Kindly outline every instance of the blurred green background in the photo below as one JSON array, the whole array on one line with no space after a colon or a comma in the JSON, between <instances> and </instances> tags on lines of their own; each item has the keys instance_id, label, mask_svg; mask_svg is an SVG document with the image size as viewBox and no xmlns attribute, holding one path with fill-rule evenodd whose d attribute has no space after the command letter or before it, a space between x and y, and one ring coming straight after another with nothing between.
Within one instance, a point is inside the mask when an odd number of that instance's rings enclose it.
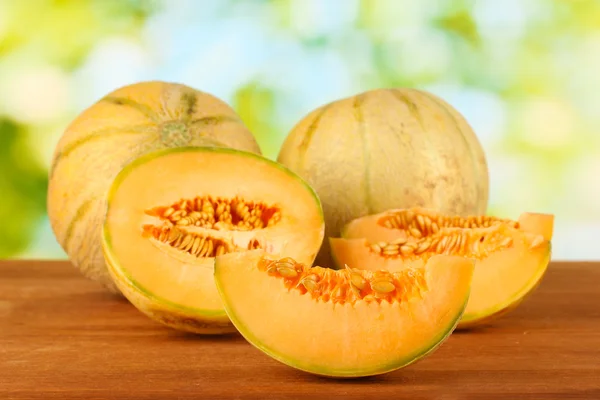
<instances>
[{"instance_id":1,"label":"blurred green background","mask_svg":"<svg viewBox=\"0 0 600 400\"><path fill-rule=\"evenodd\" d=\"M76 115L105 94L122 85L146 79L159 79L184 83L222 98L234 107L259 140L263 153L274 159L287 131L309 111L325 102L377 87L407 86L425 89L442 96L457 108L473 126L488 155L491 179L490 213L515 218L524 210L555 213L554 259L600 259L600 105L600 1L596 0L414 0L408 1L392 0L217 0L0 0L0 224L0 258L62 258L66 256L54 239L45 212L48 167L55 144L66 126Z\"/></svg>"}]
</instances>

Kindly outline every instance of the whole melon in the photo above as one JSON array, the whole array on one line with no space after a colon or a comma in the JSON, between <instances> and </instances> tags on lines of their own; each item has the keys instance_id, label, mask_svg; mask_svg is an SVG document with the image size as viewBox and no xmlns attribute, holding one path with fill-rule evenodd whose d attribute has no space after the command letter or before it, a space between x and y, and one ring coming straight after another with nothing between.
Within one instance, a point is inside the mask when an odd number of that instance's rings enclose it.
<instances>
[{"instance_id":1,"label":"whole melon","mask_svg":"<svg viewBox=\"0 0 600 400\"><path fill-rule=\"evenodd\" d=\"M327 237L339 237L342 226L356 218L396 208L425 207L460 216L485 214L489 192L487 163L483 149L474 132L463 116L446 101L426 91L409 88L375 89L325 104L310 112L294 126L284 141L277 160L302 177L315 189L321 199L325 217ZM330 253L329 240L324 240L316 261L320 265L334 266Z\"/></svg>"},{"instance_id":2,"label":"whole melon","mask_svg":"<svg viewBox=\"0 0 600 400\"><path fill-rule=\"evenodd\" d=\"M67 128L57 144L49 173L49 184L47 202L47 210L51 226L57 240L72 262L86 277L99 282L111 292L119 293L107 270L101 247L101 228L106 209L107 192L114 178L126 164L144 154L158 149L188 146L209 146L228 147L260 154L260 149L254 137L231 107L221 100L211 95L181 84L157 81L146 81L132 84L116 89L79 114ZM156 179L161 180L161 174L157 171Z\"/></svg>"}]
</instances>

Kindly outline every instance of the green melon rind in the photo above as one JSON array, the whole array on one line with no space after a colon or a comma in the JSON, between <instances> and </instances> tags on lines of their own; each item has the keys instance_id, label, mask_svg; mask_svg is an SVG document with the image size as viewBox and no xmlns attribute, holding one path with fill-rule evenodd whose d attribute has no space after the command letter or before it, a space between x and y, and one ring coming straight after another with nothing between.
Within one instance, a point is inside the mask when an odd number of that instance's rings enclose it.
<instances>
[{"instance_id":1,"label":"green melon rind","mask_svg":"<svg viewBox=\"0 0 600 400\"><path fill-rule=\"evenodd\" d=\"M466 329L481 325L506 314L516 308L525 298L529 296L540 283L547 270L551 259L552 247L551 242L548 242L548 247L541 262L536 274L514 295L500 305L478 313L464 314L457 327L459 329Z\"/></svg>"},{"instance_id":2,"label":"green melon rind","mask_svg":"<svg viewBox=\"0 0 600 400\"><path fill-rule=\"evenodd\" d=\"M212 334L218 334L236 332L235 328L231 323L225 312L213 312L213 310L201 310L184 307L178 305L170 302L166 303L161 301L157 301L156 297L146 291L140 290L138 286L134 285L130 277L125 276L122 270L115 267L114 260L106 256L105 259L109 275L115 282L115 284L119 290L138 310L152 319L159 321L163 324L176 329L195 333ZM169 321L165 320L165 316L169 316Z\"/></svg>"},{"instance_id":3,"label":"green melon rind","mask_svg":"<svg viewBox=\"0 0 600 400\"><path fill-rule=\"evenodd\" d=\"M106 217L115 193L122 182L135 168L158 157L181 152L212 152L232 154L255 159L279 169L292 178L298 180L311 195L319 210L319 215L322 222L325 220L320 199L314 189L302 178L283 165L258 154L226 147L200 146L184 146L179 147L163 149L147 153L133 160L124 167L115 178L108 191L105 212L105 219L102 230L102 246L104 257L107 263L111 265L117 275L125 279L126 284L152 302L188 315L203 318L220 319L227 316L225 310L209 310L186 307L155 295L132 277L128 272L119 265L112 252L111 237L107 224Z\"/></svg>"},{"instance_id":4,"label":"green melon rind","mask_svg":"<svg viewBox=\"0 0 600 400\"><path fill-rule=\"evenodd\" d=\"M219 278L219 260L216 260L214 273L216 286L229 319L243 337L252 345L272 358L284 364L302 371L317 375L333 378L356 378L384 374L407 366L425 357L435 351L452 333L456 328L467 306L470 291L467 292L466 298L458 312L453 319L453 323L441 331L440 335L433 340L430 346L416 350L414 353L405 356L400 359L392 361L386 364L368 369L340 370L331 370L326 367L302 362L301 360L289 359L283 355L279 354L273 349L260 343L260 342L236 315L229 302L225 291Z\"/></svg>"}]
</instances>

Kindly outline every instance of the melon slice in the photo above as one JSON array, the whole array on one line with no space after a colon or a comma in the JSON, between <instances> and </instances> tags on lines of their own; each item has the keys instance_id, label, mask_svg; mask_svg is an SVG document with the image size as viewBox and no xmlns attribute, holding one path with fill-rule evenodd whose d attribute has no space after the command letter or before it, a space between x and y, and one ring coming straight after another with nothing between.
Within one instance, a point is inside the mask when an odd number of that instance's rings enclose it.
<instances>
[{"instance_id":1,"label":"melon slice","mask_svg":"<svg viewBox=\"0 0 600 400\"><path fill-rule=\"evenodd\" d=\"M352 221L343 228L343 238L329 238L333 256L338 267L348 266L373 270L386 269L392 271L398 271L408 267L418 267L423 265L432 257L439 254L449 254L469 257L477 260L471 294L467 308L459 324L459 328L479 325L507 312L515 307L537 286L546 270L550 259L554 215L535 213L524 213L515 221L488 216L476 216L464 217L443 215L432 210L415 207L410 209L397 209L363 217Z\"/></svg>"},{"instance_id":2,"label":"melon slice","mask_svg":"<svg viewBox=\"0 0 600 400\"><path fill-rule=\"evenodd\" d=\"M235 331L228 319L216 289L213 278L214 258L218 255L251 249L262 249L269 254L286 254L308 263L313 262L324 236L324 222L320 202L314 191L300 178L281 165L253 153L218 147L184 147L149 153L126 166L113 182L109 194L103 232L103 251L112 278L121 292L141 311L153 319L176 329L200 333L219 333Z\"/></svg>"},{"instance_id":3,"label":"melon slice","mask_svg":"<svg viewBox=\"0 0 600 400\"><path fill-rule=\"evenodd\" d=\"M357 377L381 374L406 366L432 352L452 333L467 303L475 261L462 257L442 255L430 258L422 268L409 268L399 272L357 270L348 268L341 270L305 266L292 258L274 259L260 249L217 256L215 263L215 281L229 317L238 330L251 344L273 358L292 367L315 374L334 377Z\"/></svg>"}]
</instances>

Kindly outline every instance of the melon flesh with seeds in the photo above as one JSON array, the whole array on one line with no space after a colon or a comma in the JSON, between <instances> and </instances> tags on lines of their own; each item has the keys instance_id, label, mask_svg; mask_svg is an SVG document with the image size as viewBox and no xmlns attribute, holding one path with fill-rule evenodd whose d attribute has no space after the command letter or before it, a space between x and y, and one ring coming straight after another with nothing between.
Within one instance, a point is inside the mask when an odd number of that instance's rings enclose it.
<instances>
[{"instance_id":1,"label":"melon flesh with seeds","mask_svg":"<svg viewBox=\"0 0 600 400\"><path fill-rule=\"evenodd\" d=\"M324 236L324 224L321 206L317 196L305 182L283 166L253 153L215 147L189 147L163 150L147 154L130 163L119 173L110 189L103 233L103 250L111 277L123 294L141 311L155 320L176 329L199 333L218 333L234 331L223 308L213 280L214 259L216 255L262 248L267 254L287 254L307 264L312 264Z\"/></svg>"},{"instance_id":2,"label":"melon flesh with seeds","mask_svg":"<svg viewBox=\"0 0 600 400\"><path fill-rule=\"evenodd\" d=\"M409 269L393 274L387 271L343 270L305 266L288 257L281 259L271 258L260 249L217 256L215 263L215 281L228 315L241 334L253 345L276 360L295 368L315 374L334 377L359 377L386 373L408 365L432 352L451 334L462 314L468 298L473 271L473 261L462 257L444 255L433 257L422 267Z\"/></svg>"},{"instance_id":3,"label":"melon flesh with seeds","mask_svg":"<svg viewBox=\"0 0 600 400\"><path fill-rule=\"evenodd\" d=\"M307 180L320 196L325 214L327 237L338 237L342 227L353 219L391 209L418 206L437 209L445 213L467 216L486 213L488 198L488 170L484 152L475 134L463 116L453 107L441 98L423 90L401 88L372 90L326 104L310 112L292 128L283 144L277 160ZM327 267L332 265L328 240L324 242L316 262Z\"/></svg>"},{"instance_id":4,"label":"melon flesh with seeds","mask_svg":"<svg viewBox=\"0 0 600 400\"><path fill-rule=\"evenodd\" d=\"M229 147L260 154L259 147L251 132L247 129L231 107L216 97L184 85L157 81L148 81L125 86L108 94L79 114L66 129L56 146L50 169L47 208L50 223L57 240L67 254L71 262L87 277L99 282L110 291L118 292L107 271L101 248L101 229L106 203L107 191L118 172L128 163L141 155L160 149L184 146L210 146Z\"/></svg>"},{"instance_id":5,"label":"melon flesh with seeds","mask_svg":"<svg viewBox=\"0 0 600 400\"><path fill-rule=\"evenodd\" d=\"M394 209L353 220L342 229L343 238L329 238L335 263L341 267L345 265L372 270L386 269L392 271L399 271L405 268L424 265L431 257L441 254L464 256L475 259L476 263L470 300L458 328L480 325L515 308L540 282L550 261L554 215L535 213L523 213L516 221L488 216L476 216L464 217L443 214L429 209L415 207L410 209Z\"/></svg>"}]
</instances>

